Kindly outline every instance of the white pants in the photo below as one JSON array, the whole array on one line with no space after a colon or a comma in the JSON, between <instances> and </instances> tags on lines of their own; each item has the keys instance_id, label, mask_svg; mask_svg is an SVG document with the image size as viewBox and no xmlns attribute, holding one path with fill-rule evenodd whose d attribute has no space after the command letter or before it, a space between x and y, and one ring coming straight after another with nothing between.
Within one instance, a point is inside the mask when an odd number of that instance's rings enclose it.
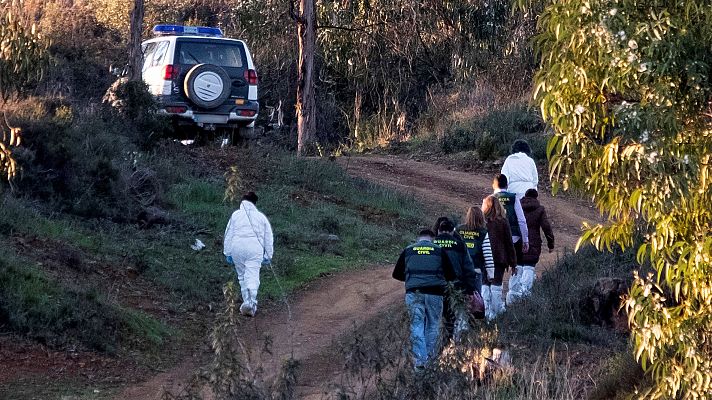
<instances>
[{"instance_id":1,"label":"white pants","mask_svg":"<svg viewBox=\"0 0 712 400\"><path fill-rule=\"evenodd\" d=\"M511 276L509 283L507 297L507 304L511 304L521 298L528 296L531 291L535 277L534 266L523 265L525 266L516 266L516 274Z\"/></svg>"},{"instance_id":2,"label":"white pants","mask_svg":"<svg viewBox=\"0 0 712 400\"><path fill-rule=\"evenodd\" d=\"M485 316L488 322L492 320L502 313L506 311L506 308L502 296L502 286L490 285L483 285L481 294L485 304Z\"/></svg>"},{"instance_id":3,"label":"white pants","mask_svg":"<svg viewBox=\"0 0 712 400\"><path fill-rule=\"evenodd\" d=\"M263 258L263 250L259 242L251 243L247 241L240 243L243 245L232 254L233 259L241 291L244 306L252 308L253 312L257 309L257 295L260 284L260 271Z\"/></svg>"}]
</instances>

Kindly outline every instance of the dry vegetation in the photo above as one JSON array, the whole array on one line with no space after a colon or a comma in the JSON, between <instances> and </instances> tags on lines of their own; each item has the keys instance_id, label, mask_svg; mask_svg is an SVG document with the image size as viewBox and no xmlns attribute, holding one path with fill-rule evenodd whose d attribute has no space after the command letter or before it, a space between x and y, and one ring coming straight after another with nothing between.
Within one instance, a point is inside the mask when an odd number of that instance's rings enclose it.
<instances>
[{"instance_id":1,"label":"dry vegetation","mask_svg":"<svg viewBox=\"0 0 712 400\"><path fill-rule=\"evenodd\" d=\"M49 42L50 64L42 78L0 107L11 126L22 126L24 145L11 152L21 169L11 184L0 185L0 239L7 250L0 257L0 333L13 339L9 355L17 369L26 365L17 360L21 353L76 354L59 367L73 366L58 378L32 374L28 380L11 380L0 373L0 393L9 397L83 395L88 384L110 389L174 363L187 348L199 342L216 317L211 344L217 355L208 373L197 377L192 391L180 395L193 399L206 384L224 398L293 398L296 363L288 362L276 382L267 382L251 367L239 342L231 340L235 322L235 293L228 285L223 305L219 290L231 271L219 268L220 233L233 206L229 202L244 187L256 187L264 193L262 206L273 218L279 249L277 262L288 292L319 275L389 258L408 240L412 227L423 222L421 208L413 199L347 176L341 169L325 160L296 160L287 153L295 146L291 111L294 105L294 28L282 1L147 0L147 28L157 22L220 25L231 35L246 39L254 52L261 79L261 124L270 129L278 109L285 113L285 126L273 130L256 148L186 149L170 140L170 125L150 111L156 106L140 86L125 86L121 94L126 106L120 111L99 104L112 79L107 65L125 63L127 2L104 0L22 1L23 22L36 25ZM537 113L524 105L534 62L527 41L534 29L531 15L512 13L508 2L438 1L422 4L392 0L355 1L319 2L318 133L321 155L395 145L409 138L405 151L442 154L465 152L483 161L504 155L515 136L528 136L540 158L544 155L543 123ZM479 324L466 344L456 348L421 379L413 379L404 341L404 315L401 309L389 311L339 344L346 361L342 382L325 389L327 398L456 398L537 399L611 398L619 395L619 382L640 383L637 366L625 356L625 337L604 328L584 325L576 312L579 298L604 266L613 276L629 272L628 255L615 258L589 253L569 258L559 268L578 271L583 279L581 285L563 285L555 271L545 276L532 298L490 327ZM119 365L81 377L79 364L104 357ZM512 356L512 367L481 369L497 347ZM304 230L341 236L341 242L325 248L304 235ZM273 300L282 295L274 280L264 280L264 295ZM209 245L209 252L193 253L187 247L197 236ZM544 308L553 312L553 322L541 317Z\"/></svg>"}]
</instances>

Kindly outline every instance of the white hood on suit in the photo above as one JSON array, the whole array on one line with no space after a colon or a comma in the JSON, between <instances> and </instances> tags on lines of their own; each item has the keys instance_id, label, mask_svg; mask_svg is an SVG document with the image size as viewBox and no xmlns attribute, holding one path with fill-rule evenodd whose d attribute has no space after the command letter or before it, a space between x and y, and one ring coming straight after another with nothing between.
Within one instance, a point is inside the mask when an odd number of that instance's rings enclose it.
<instances>
[{"instance_id":1,"label":"white hood on suit","mask_svg":"<svg viewBox=\"0 0 712 400\"><path fill-rule=\"evenodd\" d=\"M253 252L257 250L268 259L272 259L274 250L273 245L273 235L270 223L264 214L259 211L253 203L243 200L240 205L240 208L233 213L228 223L224 237L224 255L236 257L240 251L246 251Z\"/></svg>"},{"instance_id":2,"label":"white hood on suit","mask_svg":"<svg viewBox=\"0 0 712 400\"><path fill-rule=\"evenodd\" d=\"M253 203L244 200L240 203L240 208L233 213L226 228L224 239L224 255L232 257L240 286L243 302L240 308L241 313L254 316L257 308L257 295L260 284L260 273L261 265L264 260L271 260L273 256L273 235L270 223L264 214L257 210Z\"/></svg>"},{"instance_id":3,"label":"white hood on suit","mask_svg":"<svg viewBox=\"0 0 712 400\"><path fill-rule=\"evenodd\" d=\"M507 191L516 194L520 200L523 196L528 189L537 189L538 183L538 172L534 160L525 153L520 152L508 156L503 165L501 171L507 178L508 182L508 186Z\"/></svg>"}]
</instances>

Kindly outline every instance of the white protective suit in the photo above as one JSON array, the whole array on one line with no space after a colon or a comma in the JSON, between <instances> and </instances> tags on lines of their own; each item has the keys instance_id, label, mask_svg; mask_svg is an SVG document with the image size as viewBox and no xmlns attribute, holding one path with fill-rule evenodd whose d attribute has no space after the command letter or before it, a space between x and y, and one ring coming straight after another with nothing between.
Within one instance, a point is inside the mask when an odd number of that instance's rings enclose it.
<instances>
[{"instance_id":1,"label":"white protective suit","mask_svg":"<svg viewBox=\"0 0 712 400\"><path fill-rule=\"evenodd\" d=\"M232 257L237 274L243 300L240 310L243 313L255 314L257 306L257 294L260 283L260 269L263 261L271 262L273 255L273 235L270 223L264 214L260 212L252 202L245 200L240 203L240 208L233 213L228 223L224 237L224 255Z\"/></svg>"},{"instance_id":2,"label":"white protective suit","mask_svg":"<svg viewBox=\"0 0 712 400\"><path fill-rule=\"evenodd\" d=\"M507 304L511 304L515 302L519 299L527 296L531 293L531 289L535 278L535 273L534 266L525 265L516 267L516 274L511 276L509 282L508 291L506 297Z\"/></svg>"},{"instance_id":3,"label":"white protective suit","mask_svg":"<svg viewBox=\"0 0 712 400\"><path fill-rule=\"evenodd\" d=\"M522 198L528 189L537 189L538 183L538 172L534 160L525 153L519 152L507 157L500 172L507 177L508 183L507 192L515 193L518 199Z\"/></svg>"}]
</instances>

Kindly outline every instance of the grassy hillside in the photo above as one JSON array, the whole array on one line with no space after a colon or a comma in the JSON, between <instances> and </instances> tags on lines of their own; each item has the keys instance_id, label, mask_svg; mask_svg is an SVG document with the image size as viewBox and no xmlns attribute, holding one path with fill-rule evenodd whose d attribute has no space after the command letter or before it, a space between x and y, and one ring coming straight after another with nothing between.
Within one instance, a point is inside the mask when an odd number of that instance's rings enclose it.
<instances>
[{"instance_id":1,"label":"grassy hillside","mask_svg":"<svg viewBox=\"0 0 712 400\"><path fill-rule=\"evenodd\" d=\"M239 179L238 191L252 189L260 195L258 206L271 220L276 236L274 268L288 294L310 280L340 270L390 261L422 220L421 208L411 199L361 180L348 177L338 166L327 160L297 159L275 148L188 148L170 141L149 154L152 166L163 176L160 207L162 220L149 224L130 215L123 219L93 218L53 210L57 203L4 191L0 211L0 238L6 250L0 256L0 332L53 349L104 353L123 360L140 370L170 362L183 343L204 339L224 283L236 277L233 270L225 265L222 253L222 233L236 204L224 201L226 169L234 165ZM272 272L263 269L261 299L270 301L282 297ZM0 382L0 393L18 393L29 379L42 380L40 375L17 382ZM197 237L207 245L201 252L189 247ZM339 240L326 240L325 235L337 235Z\"/></svg>"},{"instance_id":2,"label":"grassy hillside","mask_svg":"<svg viewBox=\"0 0 712 400\"><path fill-rule=\"evenodd\" d=\"M403 308L393 310L357 330L351 338L343 341L341 350L346 361L345 377L331 398L354 392L366 382L379 382L373 389L378 399L449 399L526 400L629 399L649 384L629 351L627 330L590 323L580 305L600 277L629 279L631 269L635 267L634 254L628 252L602 253L588 247L575 254L566 254L556 266L546 271L536 281L531 296L507 308L506 313L491 323L476 321L473 329L460 345L446 348L436 365L421 376L414 375L409 359L407 317ZM494 355L498 352L509 355L504 360Z\"/></svg>"}]
</instances>

